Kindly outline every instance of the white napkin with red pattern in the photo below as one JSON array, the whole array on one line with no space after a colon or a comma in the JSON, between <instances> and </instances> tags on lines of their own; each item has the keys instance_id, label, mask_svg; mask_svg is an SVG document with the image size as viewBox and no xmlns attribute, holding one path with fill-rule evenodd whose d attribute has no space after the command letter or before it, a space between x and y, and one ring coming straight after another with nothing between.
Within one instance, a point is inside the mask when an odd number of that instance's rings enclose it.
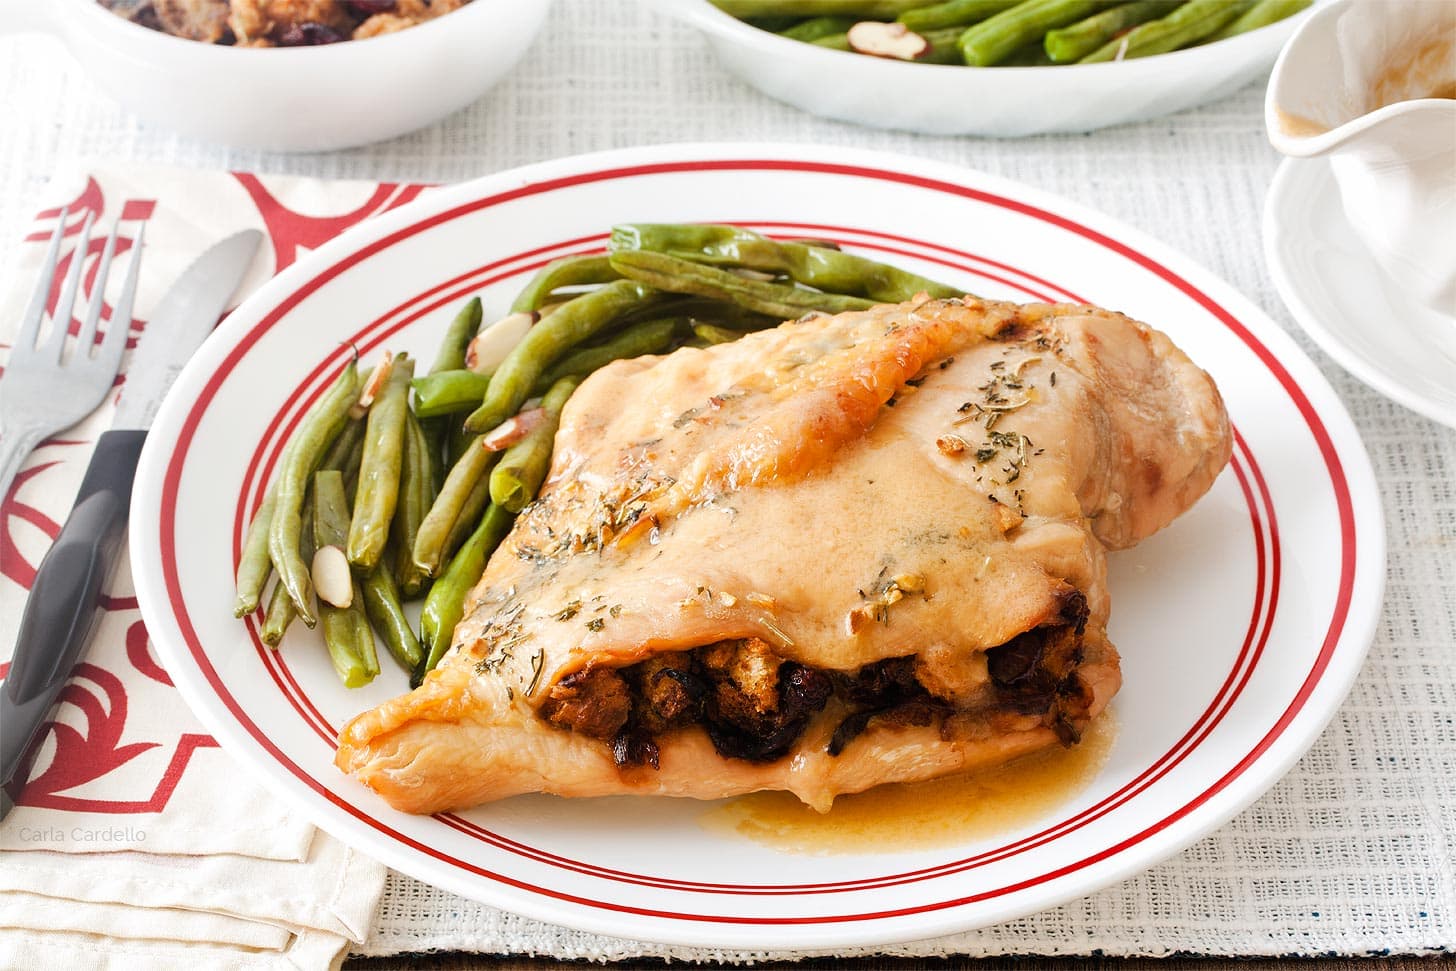
<instances>
[{"instance_id":1,"label":"white napkin with red pattern","mask_svg":"<svg viewBox=\"0 0 1456 971\"><path fill-rule=\"evenodd\" d=\"M188 710L150 647L124 561L108 584L89 652L65 689L9 816L0 827L0 968L325 968L340 965L348 945L368 935L384 885L385 867L356 853L290 812L228 757ZM54 179L0 285L0 362L6 359L62 206L69 210L63 260L99 258L102 231L84 254L74 253L82 221L89 212L101 228L120 218L122 248L127 248L145 223L146 241L132 329L140 334L154 305L184 268L212 242L247 227L262 229L269 238L239 293L248 292L283 267L354 223L415 197L423 186L306 180L176 168L100 168ZM114 396L86 420L38 446L0 503L0 679L6 671L33 573L69 511L96 438L111 425ZM106 298L114 298L122 274L113 272Z\"/></svg>"}]
</instances>

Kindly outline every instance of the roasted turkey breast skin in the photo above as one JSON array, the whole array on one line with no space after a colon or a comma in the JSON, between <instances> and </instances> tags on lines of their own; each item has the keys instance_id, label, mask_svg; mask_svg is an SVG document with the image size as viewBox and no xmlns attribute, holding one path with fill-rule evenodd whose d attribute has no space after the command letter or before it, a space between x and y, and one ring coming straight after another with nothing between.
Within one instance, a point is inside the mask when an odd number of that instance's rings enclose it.
<instances>
[{"instance_id":1,"label":"roasted turkey breast skin","mask_svg":"<svg viewBox=\"0 0 1456 971\"><path fill-rule=\"evenodd\" d=\"M824 810L841 794L996 763L1055 743L1071 744L1121 686L1117 652L1107 640L1106 550L1129 547L1169 523L1207 491L1231 454L1229 423L1214 382L1158 331L1122 315L1086 306L1000 303L969 298L894 304L837 316L813 315L725 345L615 363L586 380L565 409L548 482L488 564L446 658L419 689L358 716L342 730L336 762L401 810L433 813L534 790L572 796L636 793L713 798L781 788Z\"/></svg>"}]
</instances>

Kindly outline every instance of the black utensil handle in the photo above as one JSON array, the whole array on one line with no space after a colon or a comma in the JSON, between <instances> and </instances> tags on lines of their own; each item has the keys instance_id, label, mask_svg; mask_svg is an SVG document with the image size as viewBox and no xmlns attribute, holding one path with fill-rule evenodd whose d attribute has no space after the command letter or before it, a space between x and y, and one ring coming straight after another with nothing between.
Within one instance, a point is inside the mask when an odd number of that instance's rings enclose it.
<instances>
[{"instance_id":1,"label":"black utensil handle","mask_svg":"<svg viewBox=\"0 0 1456 971\"><path fill-rule=\"evenodd\" d=\"M9 670L0 693L0 784L8 784L86 645L95 620L101 587L115 562L124 535L136 465L146 436L145 430L120 430L104 432L97 444L69 517L38 569L27 600Z\"/></svg>"}]
</instances>

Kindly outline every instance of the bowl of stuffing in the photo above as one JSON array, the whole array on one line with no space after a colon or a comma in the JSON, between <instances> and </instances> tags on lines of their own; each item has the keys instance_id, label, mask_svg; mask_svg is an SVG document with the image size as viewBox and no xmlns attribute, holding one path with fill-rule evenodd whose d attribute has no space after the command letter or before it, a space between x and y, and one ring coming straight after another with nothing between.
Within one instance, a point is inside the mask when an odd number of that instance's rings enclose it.
<instances>
[{"instance_id":1,"label":"bowl of stuffing","mask_svg":"<svg viewBox=\"0 0 1456 971\"><path fill-rule=\"evenodd\" d=\"M142 119L202 139L241 147L287 151L329 151L391 138L428 125L480 98L522 58L542 26L550 0L522 3L509 0L52 0L18 5L17 16L0 30L41 30L57 35L98 83Z\"/></svg>"}]
</instances>

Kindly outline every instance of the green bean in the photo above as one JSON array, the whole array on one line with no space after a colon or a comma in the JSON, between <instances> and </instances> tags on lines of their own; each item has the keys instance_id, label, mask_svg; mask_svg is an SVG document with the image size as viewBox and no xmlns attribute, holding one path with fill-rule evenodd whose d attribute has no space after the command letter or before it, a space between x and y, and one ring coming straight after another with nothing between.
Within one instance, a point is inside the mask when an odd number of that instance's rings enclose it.
<instances>
[{"instance_id":1,"label":"green bean","mask_svg":"<svg viewBox=\"0 0 1456 971\"><path fill-rule=\"evenodd\" d=\"M796 319L811 311L838 312L868 309L875 302L859 297L825 293L789 285L753 280L727 270L645 250L628 250L613 252L612 261L624 274L641 283L673 292L687 293L724 299L748 309L776 317L780 320Z\"/></svg>"},{"instance_id":2,"label":"green bean","mask_svg":"<svg viewBox=\"0 0 1456 971\"><path fill-rule=\"evenodd\" d=\"M919 34L929 30L953 27L964 27L1001 12L1021 2L1021 0L946 0L941 2L907 11L898 17L898 21Z\"/></svg>"},{"instance_id":3,"label":"green bean","mask_svg":"<svg viewBox=\"0 0 1456 971\"><path fill-rule=\"evenodd\" d=\"M934 64L965 65L959 45L959 38L963 31L961 27L947 28L925 31L922 35L928 43L928 50L914 61L915 63ZM958 296L964 296L958 292Z\"/></svg>"},{"instance_id":4,"label":"green bean","mask_svg":"<svg viewBox=\"0 0 1456 971\"><path fill-rule=\"evenodd\" d=\"M296 607L283 583L275 583L270 597L260 635L264 643L273 649L279 646L288 628L298 615ZM311 563L315 550L313 526L313 487L311 483L306 494L300 529L300 555L305 563Z\"/></svg>"},{"instance_id":5,"label":"green bean","mask_svg":"<svg viewBox=\"0 0 1456 971\"><path fill-rule=\"evenodd\" d=\"M587 255L562 258L544 267L518 295L511 307L511 313L538 311L552 292L562 287L609 283L620 279L620 274L613 269L605 255Z\"/></svg>"},{"instance_id":6,"label":"green bean","mask_svg":"<svg viewBox=\"0 0 1456 971\"><path fill-rule=\"evenodd\" d=\"M346 425L320 463L316 471L332 470L339 471L343 478L346 494L352 493L358 478L362 456L364 434L366 423L364 419L351 418ZM311 521L306 513L304 527L305 536L311 536ZM311 497L313 485L309 485L309 493ZM306 551L311 557L311 546Z\"/></svg>"},{"instance_id":7,"label":"green bean","mask_svg":"<svg viewBox=\"0 0 1456 971\"><path fill-rule=\"evenodd\" d=\"M478 296L470 299L452 320L443 339L428 373L435 374L464 368L468 345L479 329L483 316L481 300Z\"/></svg>"},{"instance_id":8,"label":"green bean","mask_svg":"<svg viewBox=\"0 0 1456 971\"><path fill-rule=\"evenodd\" d=\"M891 20L908 10L929 5L934 0L710 0L713 4L731 16L742 19L764 16L798 16L811 17L840 15L852 17L858 20Z\"/></svg>"},{"instance_id":9,"label":"green bean","mask_svg":"<svg viewBox=\"0 0 1456 971\"><path fill-rule=\"evenodd\" d=\"M1205 39L1204 44L1217 41L1264 27L1289 17L1309 7L1314 0L1259 0L1255 5L1229 24Z\"/></svg>"},{"instance_id":10,"label":"green bean","mask_svg":"<svg viewBox=\"0 0 1456 971\"><path fill-rule=\"evenodd\" d=\"M686 317L689 328L698 324L707 324L720 327L724 329L748 333L769 329L779 326L784 321L767 315L752 313L728 314L713 313L695 314Z\"/></svg>"},{"instance_id":11,"label":"green bean","mask_svg":"<svg viewBox=\"0 0 1456 971\"><path fill-rule=\"evenodd\" d=\"M450 536L472 491L499 459L499 453L489 451L482 447L477 436L450 470L442 488L422 521L414 542L414 561L427 576L435 577L450 554L448 546Z\"/></svg>"},{"instance_id":12,"label":"green bean","mask_svg":"<svg viewBox=\"0 0 1456 971\"><path fill-rule=\"evenodd\" d=\"M440 455L430 452L428 439L423 430L423 424L411 413L407 411L406 428L415 434L417 446L421 449L420 460L420 468L426 475L421 487L428 500L425 504L426 510L437 491L437 484L443 477L443 472L440 468Z\"/></svg>"},{"instance_id":13,"label":"green bean","mask_svg":"<svg viewBox=\"0 0 1456 971\"><path fill-rule=\"evenodd\" d=\"M571 349L605 329L627 312L656 296L657 290L643 283L631 280L618 280L573 300L534 326L508 355L493 375L482 405L465 420L464 427L469 431L483 432L492 429L516 413L542 372Z\"/></svg>"},{"instance_id":14,"label":"green bean","mask_svg":"<svg viewBox=\"0 0 1456 971\"><path fill-rule=\"evenodd\" d=\"M363 594L358 580L351 575L352 598L348 607L338 607L321 600L319 604L320 624L333 666L346 687L353 688L368 683L380 672L373 634L365 609ZM323 470L314 475L313 500L313 533L316 547L334 546L342 547L348 535L350 516L342 474L335 470Z\"/></svg>"},{"instance_id":15,"label":"green bean","mask_svg":"<svg viewBox=\"0 0 1456 971\"><path fill-rule=\"evenodd\" d=\"M456 521L450 530L442 551L442 562L446 561L466 540L478 524L480 518L490 501L490 474L484 474L474 485L461 505ZM495 452L498 461L503 452Z\"/></svg>"},{"instance_id":16,"label":"green bean","mask_svg":"<svg viewBox=\"0 0 1456 971\"><path fill-rule=\"evenodd\" d=\"M429 373L436 374L464 368L469 343L479 329L483 314L479 297L472 297L453 318L441 343ZM440 466L440 458L448 428L445 422L437 420L421 422L429 454L432 458L436 477L434 485L438 488L443 470ZM473 407L473 402L467 407Z\"/></svg>"},{"instance_id":17,"label":"green bean","mask_svg":"<svg viewBox=\"0 0 1456 971\"><path fill-rule=\"evenodd\" d=\"M818 38L810 42L814 45L834 50L845 51L847 52L851 50L846 33L842 33L829 35Z\"/></svg>"},{"instance_id":18,"label":"green bean","mask_svg":"<svg viewBox=\"0 0 1456 971\"><path fill-rule=\"evenodd\" d=\"M732 330L705 323L693 323L692 328L694 335L709 345L714 345L732 342L744 336L744 332Z\"/></svg>"},{"instance_id":19,"label":"green bean","mask_svg":"<svg viewBox=\"0 0 1456 971\"><path fill-rule=\"evenodd\" d=\"M1061 64L1075 62L1133 27L1167 13L1178 0L1134 0L1103 11L1063 28L1048 31L1043 40L1044 49L1051 62Z\"/></svg>"},{"instance_id":20,"label":"green bean","mask_svg":"<svg viewBox=\"0 0 1456 971\"><path fill-rule=\"evenodd\" d=\"M662 353L670 347L679 331L679 318L646 321L624 328L619 334L600 344L579 349L564 357L543 374L531 391L533 396L544 393L561 378L571 376L583 378L607 364L617 360Z\"/></svg>"},{"instance_id":21,"label":"green bean","mask_svg":"<svg viewBox=\"0 0 1456 971\"><path fill-rule=\"evenodd\" d=\"M516 514L533 499L548 472L562 408L581 381L577 376L567 376L558 380L545 395L542 402L545 420L522 439L508 448L490 476L490 495L492 503Z\"/></svg>"},{"instance_id":22,"label":"green bean","mask_svg":"<svg viewBox=\"0 0 1456 971\"><path fill-rule=\"evenodd\" d=\"M404 453L405 422L408 411L409 390L415 362L401 353L395 356L388 378L369 409L358 487L355 493L353 515L348 535L347 554L350 564L363 571L372 570L380 560L398 501Z\"/></svg>"},{"instance_id":23,"label":"green bean","mask_svg":"<svg viewBox=\"0 0 1456 971\"><path fill-rule=\"evenodd\" d=\"M441 469L442 475L438 477L439 485L437 493L443 488L444 478L442 474L453 468L475 440L476 436L463 428L463 419L453 416L450 420L449 432L446 439L445 460Z\"/></svg>"},{"instance_id":24,"label":"green bean","mask_svg":"<svg viewBox=\"0 0 1456 971\"><path fill-rule=\"evenodd\" d=\"M1107 43L1077 63L1093 63L1127 59L1166 53L1199 41L1215 33L1253 6L1254 0L1190 0L1165 17L1142 24L1123 36Z\"/></svg>"},{"instance_id":25,"label":"green bean","mask_svg":"<svg viewBox=\"0 0 1456 971\"><path fill-rule=\"evenodd\" d=\"M382 565L362 579L361 588L366 616L392 656L409 673L421 662L422 654L420 643L402 608L400 594L389 569Z\"/></svg>"},{"instance_id":26,"label":"green bean","mask_svg":"<svg viewBox=\"0 0 1456 971\"><path fill-rule=\"evenodd\" d=\"M319 470L337 470L343 475L346 493L357 476L362 448L364 420L350 418L320 463ZM264 622L260 630L260 637L269 647L278 647L288 627L297 616L297 609L283 584L274 585L265 614ZM313 534L313 487L311 483L305 494L305 501L300 530L300 555L305 564L311 560L315 549Z\"/></svg>"},{"instance_id":27,"label":"green bean","mask_svg":"<svg viewBox=\"0 0 1456 971\"><path fill-rule=\"evenodd\" d=\"M311 475L347 421L349 408L354 404L357 393L357 364L352 359L315 406L304 418L284 452L276 486L277 498L269 530L269 551L273 566L305 624L311 628L318 622L313 606L313 588L308 566L299 554L303 504Z\"/></svg>"},{"instance_id":28,"label":"green bean","mask_svg":"<svg viewBox=\"0 0 1456 971\"><path fill-rule=\"evenodd\" d=\"M356 688L371 682L378 673L377 653L374 648L373 633L363 612L351 609L341 610L321 603L322 632L335 671L346 688Z\"/></svg>"},{"instance_id":29,"label":"green bean","mask_svg":"<svg viewBox=\"0 0 1456 971\"><path fill-rule=\"evenodd\" d=\"M554 313L562 307L578 297L589 291L579 290L573 290L568 292L552 294L535 312L537 323ZM621 279L618 274L614 279Z\"/></svg>"},{"instance_id":30,"label":"green bean","mask_svg":"<svg viewBox=\"0 0 1456 971\"><path fill-rule=\"evenodd\" d=\"M258 608L264 587L271 572L271 562L268 551L268 532L276 500L275 490L270 488L266 493L249 526L244 542L236 574L236 597L234 605L234 616L240 618L255 612Z\"/></svg>"},{"instance_id":31,"label":"green bean","mask_svg":"<svg viewBox=\"0 0 1456 971\"><path fill-rule=\"evenodd\" d=\"M351 465L357 465L361 451L366 422L362 419L350 418L346 423L328 450L319 462L318 469L334 469L346 472Z\"/></svg>"},{"instance_id":32,"label":"green bean","mask_svg":"<svg viewBox=\"0 0 1456 971\"><path fill-rule=\"evenodd\" d=\"M1046 53L1042 44L1039 40L1019 49L1006 58L999 66L1010 67L1051 66L1052 62Z\"/></svg>"},{"instance_id":33,"label":"green bean","mask_svg":"<svg viewBox=\"0 0 1456 971\"><path fill-rule=\"evenodd\" d=\"M407 412L405 425L404 460L400 482L400 498L390 528L393 546L394 581L406 599L416 597L428 579L415 563L413 553L414 541L420 527L435 498L435 476L429 444L424 431L416 418Z\"/></svg>"},{"instance_id":34,"label":"green bean","mask_svg":"<svg viewBox=\"0 0 1456 971\"><path fill-rule=\"evenodd\" d=\"M350 518L349 505L342 473L337 470L325 469L314 474L311 490L308 516L312 524L312 544L315 551L326 546L335 546L342 550L347 538Z\"/></svg>"},{"instance_id":35,"label":"green bean","mask_svg":"<svg viewBox=\"0 0 1456 971\"><path fill-rule=\"evenodd\" d=\"M395 585L403 601L410 602L418 599L427 591L430 579L414 561L412 544L409 549L394 544L389 547L392 552L392 574ZM386 563L382 561L378 569L386 569ZM401 583L402 578L408 582Z\"/></svg>"},{"instance_id":36,"label":"green bean","mask_svg":"<svg viewBox=\"0 0 1456 971\"><path fill-rule=\"evenodd\" d=\"M415 414L420 418L431 418L473 409L479 406L490 383L490 376L476 373L466 369L455 369L433 373L413 380L412 384L415 394Z\"/></svg>"},{"instance_id":37,"label":"green bean","mask_svg":"<svg viewBox=\"0 0 1456 971\"><path fill-rule=\"evenodd\" d=\"M658 312L643 320L676 319L688 327L694 322L710 323L736 330L755 331L775 327L783 322L782 318L751 311L737 305L703 297L674 295L672 299L658 308ZM637 323L629 318L622 323Z\"/></svg>"},{"instance_id":38,"label":"green bean","mask_svg":"<svg viewBox=\"0 0 1456 971\"><path fill-rule=\"evenodd\" d=\"M746 22L759 29L774 33L778 33L791 27L803 19L796 16L766 16L752 18Z\"/></svg>"},{"instance_id":39,"label":"green bean","mask_svg":"<svg viewBox=\"0 0 1456 971\"><path fill-rule=\"evenodd\" d=\"M454 630L464 613L464 599L480 579L488 558L509 531L514 516L501 507L491 506L468 539L451 559L443 574L433 585L423 607L421 617L421 643L424 659L411 678L411 685L417 687L427 673L437 665L450 646Z\"/></svg>"},{"instance_id":40,"label":"green bean","mask_svg":"<svg viewBox=\"0 0 1456 971\"><path fill-rule=\"evenodd\" d=\"M720 225L662 224L626 224L612 228L611 246L614 260L627 251L648 250L682 260L718 266L733 266L786 275L801 284L829 293L865 297L878 302L902 302L924 291L935 297L964 296L964 291L855 254L800 243L775 241L741 227ZM940 35L943 41L951 35Z\"/></svg>"},{"instance_id":41,"label":"green bean","mask_svg":"<svg viewBox=\"0 0 1456 971\"><path fill-rule=\"evenodd\" d=\"M277 648L281 642L287 629L297 616L297 609L283 584L278 582L273 588L265 614L264 622L260 630L260 637L268 647Z\"/></svg>"},{"instance_id":42,"label":"green bean","mask_svg":"<svg viewBox=\"0 0 1456 971\"><path fill-rule=\"evenodd\" d=\"M856 22L854 17L840 16L821 16L805 20L779 32L783 37L804 42L812 42L827 36L845 33Z\"/></svg>"},{"instance_id":43,"label":"green bean","mask_svg":"<svg viewBox=\"0 0 1456 971\"><path fill-rule=\"evenodd\" d=\"M1047 31L1074 23L1104 8L1114 4L1116 0L1023 0L1025 1L969 28L961 35L960 46L966 64L974 66L990 66L999 64L1019 49L1043 37Z\"/></svg>"},{"instance_id":44,"label":"green bean","mask_svg":"<svg viewBox=\"0 0 1456 971\"><path fill-rule=\"evenodd\" d=\"M354 446L345 457L338 469L342 474L347 494L353 494L356 490L361 467L363 448L363 443L362 439L356 442Z\"/></svg>"},{"instance_id":45,"label":"green bean","mask_svg":"<svg viewBox=\"0 0 1456 971\"><path fill-rule=\"evenodd\" d=\"M339 471L343 475L346 493L357 476L362 448L364 421L357 419L350 419L320 463L320 471L329 470ZM272 648L279 645L288 627L297 616L297 609L283 584L274 584L260 633L261 639ZM310 484L305 494L304 509L301 520L299 553L304 563L310 563L315 550L313 519L313 485Z\"/></svg>"}]
</instances>

